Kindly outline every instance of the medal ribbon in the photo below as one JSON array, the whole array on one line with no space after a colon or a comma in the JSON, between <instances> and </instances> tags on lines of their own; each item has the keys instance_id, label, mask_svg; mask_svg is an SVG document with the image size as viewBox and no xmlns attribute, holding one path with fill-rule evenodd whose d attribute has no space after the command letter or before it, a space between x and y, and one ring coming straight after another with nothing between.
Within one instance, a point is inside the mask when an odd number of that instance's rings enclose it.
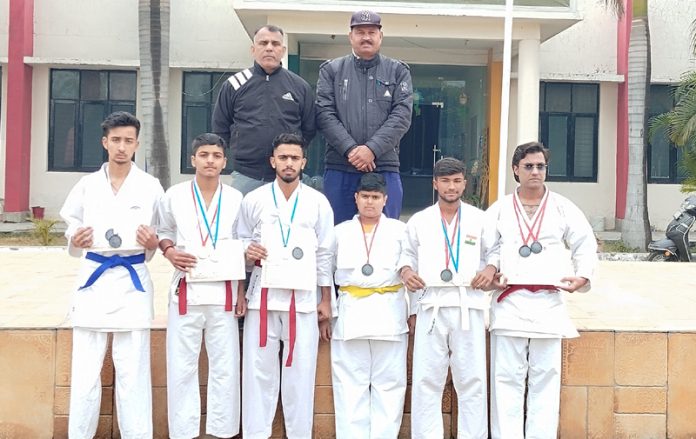
<instances>
[{"instance_id":1,"label":"medal ribbon","mask_svg":"<svg viewBox=\"0 0 696 439\"><path fill-rule=\"evenodd\" d=\"M204 205L201 199L198 186L194 179L192 182L192 196L194 202L194 206L198 203L207 231L207 235L204 240L200 225L200 218L197 217L199 233L201 238L201 243L205 248L208 238L210 238L214 249L215 249L218 238L220 218L216 221L221 204L222 188L221 183L219 186L219 194L216 208L212 219L210 223L208 221ZM212 237L211 226L212 223L216 223L215 235L216 236Z\"/></svg>"},{"instance_id":2,"label":"medal ribbon","mask_svg":"<svg viewBox=\"0 0 696 439\"><path fill-rule=\"evenodd\" d=\"M520 219L521 213L515 196L513 196L513 206L520 235L523 241L523 245L527 246L531 239L532 242L538 241L548 199L548 190L540 207L540 210L534 221L530 227L523 215L523 220L528 232L526 238L522 229ZM536 227L536 233L533 232Z\"/></svg>"},{"instance_id":3,"label":"medal ribbon","mask_svg":"<svg viewBox=\"0 0 696 439\"><path fill-rule=\"evenodd\" d=\"M363 235L365 248L367 257L367 264L369 264L371 248L372 248L376 233L379 224L379 220L376 224L372 232L372 236L368 247L366 236L364 225L363 224L361 219L360 223Z\"/></svg>"},{"instance_id":4,"label":"medal ribbon","mask_svg":"<svg viewBox=\"0 0 696 439\"><path fill-rule=\"evenodd\" d=\"M451 257L453 267L458 274L458 268L460 252L460 239L461 235L460 230L461 204L457 212L457 213L455 225L453 232L452 238L450 241L447 231L446 222L444 217L441 211L441 221L443 233L445 237L445 242L446 246L445 250L446 262L446 268L449 269L449 262ZM452 244L454 240L456 234L457 240L457 257L455 258L453 253Z\"/></svg>"},{"instance_id":5,"label":"medal ribbon","mask_svg":"<svg viewBox=\"0 0 696 439\"><path fill-rule=\"evenodd\" d=\"M294 220L295 215L299 197L299 192L296 196L294 204L290 218L290 226L288 227L287 236L284 232L282 222L279 217L278 223L280 228L281 236L283 243L284 247L287 247L291 230L291 227ZM278 205L276 197L274 188L275 184L273 183L271 186L274 204L277 210L278 209Z\"/></svg>"}]
</instances>

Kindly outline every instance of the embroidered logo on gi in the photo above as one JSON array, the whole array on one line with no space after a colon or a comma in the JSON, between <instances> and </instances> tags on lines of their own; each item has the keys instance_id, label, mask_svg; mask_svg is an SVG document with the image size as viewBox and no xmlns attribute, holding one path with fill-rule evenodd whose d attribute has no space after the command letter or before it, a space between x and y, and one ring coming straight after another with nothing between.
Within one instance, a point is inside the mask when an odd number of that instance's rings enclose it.
<instances>
[{"instance_id":1,"label":"embroidered logo on gi","mask_svg":"<svg viewBox=\"0 0 696 439\"><path fill-rule=\"evenodd\" d=\"M288 92L283 95L282 94L282 99L287 100L294 102L294 98L292 96L290 92Z\"/></svg>"},{"instance_id":2,"label":"embroidered logo on gi","mask_svg":"<svg viewBox=\"0 0 696 439\"><path fill-rule=\"evenodd\" d=\"M473 235L468 235L468 233L465 237L465 239L464 243L470 245L475 245L478 238L477 236Z\"/></svg>"},{"instance_id":3,"label":"embroidered logo on gi","mask_svg":"<svg viewBox=\"0 0 696 439\"><path fill-rule=\"evenodd\" d=\"M391 97L391 93L390 95L389 90L386 90L384 94L384 97Z\"/></svg>"}]
</instances>

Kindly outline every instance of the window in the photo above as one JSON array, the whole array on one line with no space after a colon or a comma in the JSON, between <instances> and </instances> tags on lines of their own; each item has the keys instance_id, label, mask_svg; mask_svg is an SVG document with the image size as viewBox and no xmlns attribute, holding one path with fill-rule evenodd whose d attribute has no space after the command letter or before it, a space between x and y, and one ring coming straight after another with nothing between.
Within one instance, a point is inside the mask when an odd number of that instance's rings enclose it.
<instances>
[{"instance_id":1,"label":"window","mask_svg":"<svg viewBox=\"0 0 696 439\"><path fill-rule=\"evenodd\" d=\"M232 73L208 72L184 72L183 81L182 114L182 133L180 169L182 174L194 174L195 171L190 162L192 141L197 135L212 131L212 113L221 86ZM231 171L232 163L228 156L227 166L222 172L228 175Z\"/></svg>"},{"instance_id":2,"label":"window","mask_svg":"<svg viewBox=\"0 0 696 439\"><path fill-rule=\"evenodd\" d=\"M102 133L100 125L109 114L116 111L126 111L135 114L136 102L136 73L123 71L74 70L51 69L50 82L49 144L48 148L49 158L48 171L65 171L90 172L98 169L108 156L101 143Z\"/></svg>"},{"instance_id":3,"label":"window","mask_svg":"<svg viewBox=\"0 0 696 439\"><path fill-rule=\"evenodd\" d=\"M683 151L668 140L666 132L662 131L655 134L653 138L648 140L648 164L649 174L648 181L651 183L661 183L676 184L681 183L685 176L682 170L679 168L678 163L681 159ZM673 109L675 104L674 100L673 91L674 87L667 85L651 85L650 92L648 113L650 118L669 111ZM646 126L645 133L647 134L649 128Z\"/></svg>"},{"instance_id":4,"label":"window","mask_svg":"<svg viewBox=\"0 0 696 439\"><path fill-rule=\"evenodd\" d=\"M544 145L549 148L551 156L548 171L548 181L583 182L597 182L598 120L599 90L598 84L566 83L542 83L540 87L540 136Z\"/></svg>"}]
</instances>

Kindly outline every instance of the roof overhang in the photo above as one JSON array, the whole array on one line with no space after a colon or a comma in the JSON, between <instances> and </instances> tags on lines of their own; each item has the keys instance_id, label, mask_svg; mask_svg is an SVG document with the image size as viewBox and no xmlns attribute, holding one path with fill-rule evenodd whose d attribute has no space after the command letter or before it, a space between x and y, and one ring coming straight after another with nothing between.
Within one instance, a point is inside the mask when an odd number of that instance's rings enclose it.
<instances>
[{"instance_id":1,"label":"roof overhang","mask_svg":"<svg viewBox=\"0 0 696 439\"><path fill-rule=\"evenodd\" d=\"M379 7L369 6L381 14L386 46L387 41L395 38L420 39L428 46L428 42L437 43L447 40L460 42L465 40L472 44L476 40L499 42L503 39L504 18L505 12L503 6L489 5L437 4L425 2L387 5L382 1ZM233 6L248 34L252 36L255 30L266 24L274 24L283 28L286 33L294 35L298 42L316 42L316 36L346 35L349 31L348 23L351 13L367 6L362 2L329 2L317 0L281 1L247 0L232 0ZM568 7L515 7L513 15L513 40L528 39L538 39L543 42L580 21L582 17L572 6Z\"/></svg>"}]
</instances>

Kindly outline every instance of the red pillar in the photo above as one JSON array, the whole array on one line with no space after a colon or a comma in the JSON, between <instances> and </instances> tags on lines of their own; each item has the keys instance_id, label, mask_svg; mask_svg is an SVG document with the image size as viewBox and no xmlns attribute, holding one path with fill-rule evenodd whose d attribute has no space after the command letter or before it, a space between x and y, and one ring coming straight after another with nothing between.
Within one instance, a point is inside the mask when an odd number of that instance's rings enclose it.
<instances>
[{"instance_id":1,"label":"red pillar","mask_svg":"<svg viewBox=\"0 0 696 439\"><path fill-rule=\"evenodd\" d=\"M628 53L632 21L632 0L625 0L625 11L624 16L620 18L617 27L617 73L624 76L624 81L619 84L618 91L617 126L616 173L616 203L615 207L617 220L625 218L627 185L628 163L628 84L627 80L628 68Z\"/></svg>"},{"instance_id":2,"label":"red pillar","mask_svg":"<svg viewBox=\"0 0 696 439\"><path fill-rule=\"evenodd\" d=\"M6 124L5 191L5 198L4 211L8 213L29 211L31 132L32 67L24 63L24 56L33 56L33 0L9 0L9 13L8 74Z\"/></svg>"}]
</instances>

